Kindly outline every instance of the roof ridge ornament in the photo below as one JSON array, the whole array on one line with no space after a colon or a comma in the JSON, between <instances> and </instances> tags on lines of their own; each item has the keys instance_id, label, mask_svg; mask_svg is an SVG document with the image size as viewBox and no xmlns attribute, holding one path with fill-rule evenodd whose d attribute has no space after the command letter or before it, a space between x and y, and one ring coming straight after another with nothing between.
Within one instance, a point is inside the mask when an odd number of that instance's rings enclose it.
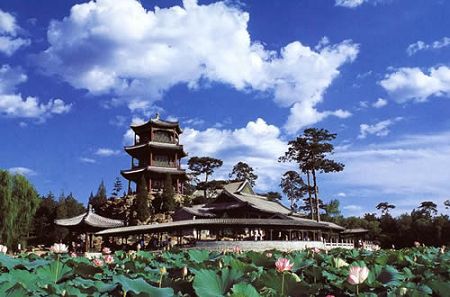
<instances>
[{"instance_id":1,"label":"roof ridge ornament","mask_svg":"<svg viewBox=\"0 0 450 297\"><path fill-rule=\"evenodd\" d=\"M159 112L156 112L155 119L156 120L160 120L160 116Z\"/></svg>"}]
</instances>

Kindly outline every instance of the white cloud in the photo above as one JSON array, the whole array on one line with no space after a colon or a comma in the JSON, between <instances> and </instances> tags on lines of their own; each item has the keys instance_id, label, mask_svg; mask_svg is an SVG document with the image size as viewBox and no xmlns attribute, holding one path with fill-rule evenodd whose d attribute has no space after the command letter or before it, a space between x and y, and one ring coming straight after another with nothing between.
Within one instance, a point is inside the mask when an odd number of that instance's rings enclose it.
<instances>
[{"instance_id":1,"label":"white cloud","mask_svg":"<svg viewBox=\"0 0 450 297\"><path fill-rule=\"evenodd\" d=\"M372 104L373 107L376 108L380 108L386 106L388 102L386 102L388 101L382 98L378 98L377 101Z\"/></svg>"},{"instance_id":2,"label":"white cloud","mask_svg":"<svg viewBox=\"0 0 450 297\"><path fill-rule=\"evenodd\" d=\"M23 30L17 25L16 18L11 14L4 11L0 9L0 52L8 56L10 56L15 52L21 47L27 46L31 43L29 39L25 39L18 37L19 32Z\"/></svg>"},{"instance_id":3,"label":"white cloud","mask_svg":"<svg viewBox=\"0 0 450 297\"><path fill-rule=\"evenodd\" d=\"M367 0L335 0L335 5L338 6L350 8L355 8L361 5L365 2L367 2Z\"/></svg>"},{"instance_id":4,"label":"white cloud","mask_svg":"<svg viewBox=\"0 0 450 297\"><path fill-rule=\"evenodd\" d=\"M346 193L342 192L340 192L336 195L339 197L346 197L347 196Z\"/></svg>"},{"instance_id":5,"label":"white cloud","mask_svg":"<svg viewBox=\"0 0 450 297\"><path fill-rule=\"evenodd\" d=\"M29 177L29 176L33 176L37 174L36 173L34 170L24 167L11 167L13 168L9 168L8 171L13 174L17 174Z\"/></svg>"},{"instance_id":6,"label":"white cloud","mask_svg":"<svg viewBox=\"0 0 450 297\"><path fill-rule=\"evenodd\" d=\"M357 138L363 139L370 135L383 136L387 136L390 132L389 127L393 125L394 123L399 121L403 118L400 117L396 117L398 118L385 120L372 125L366 124L361 124L360 127L360 133Z\"/></svg>"},{"instance_id":7,"label":"white cloud","mask_svg":"<svg viewBox=\"0 0 450 297\"><path fill-rule=\"evenodd\" d=\"M84 157L80 157L79 160L80 162L85 163L93 164L96 163L96 160L91 158Z\"/></svg>"},{"instance_id":8,"label":"white cloud","mask_svg":"<svg viewBox=\"0 0 450 297\"><path fill-rule=\"evenodd\" d=\"M446 66L441 66L436 68L430 68L427 73L418 68L402 68L398 69L392 73L386 75L384 80L379 82L382 87L399 103L403 103L409 101L424 102L431 96L441 96L450 97L450 68Z\"/></svg>"},{"instance_id":9,"label":"white cloud","mask_svg":"<svg viewBox=\"0 0 450 297\"><path fill-rule=\"evenodd\" d=\"M224 2L201 5L192 0L184 0L183 7L177 6L161 9L156 7L154 11L144 9L138 1L130 0L115 1L111 0L100 0L73 6L69 16L59 21L53 21L48 30L48 41L51 46L39 55L40 65L50 73L58 75L75 87L87 89L93 94L111 94L123 101L133 110L146 108L162 97L165 91L177 84L186 84L191 88L197 88L210 81L221 82L242 91L251 90L271 93L278 104L284 107L292 107L289 121L285 128L292 133L305 126L332 115L343 116L343 111L316 111L316 105L322 101L324 92L339 74L339 69L343 64L354 61L358 53L358 46L350 41L333 44L321 42L314 50L297 40L276 51L267 50L261 43L252 40L247 29L249 14ZM313 115L303 120L304 113ZM304 106L307 112L300 110Z\"/></svg>"},{"instance_id":10,"label":"white cloud","mask_svg":"<svg viewBox=\"0 0 450 297\"><path fill-rule=\"evenodd\" d=\"M115 150L107 148L99 148L94 154L102 157L106 157L118 155L120 154L120 150Z\"/></svg>"},{"instance_id":11,"label":"white cloud","mask_svg":"<svg viewBox=\"0 0 450 297\"><path fill-rule=\"evenodd\" d=\"M71 104L65 104L64 101L58 98L49 100L47 103L40 103L38 98L30 96L24 97L19 93L17 93L16 87L17 85L26 81L27 77L20 68L12 68L8 65L3 65L0 69L0 115L13 118L32 118L42 122L55 114L61 114L69 112L71 108Z\"/></svg>"},{"instance_id":12,"label":"white cloud","mask_svg":"<svg viewBox=\"0 0 450 297\"><path fill-rule=\"evenodd\" d=\"M366 197L376 197L375 201L387 200L398 206L405 206L401 209L411 209L418 206L421 201L428 200L433 200L441 206L444 200L450 198L450 191L448 184L450 177L450 132L440 132L442 133L406 135L394 141L368 146L344 149L335 153L334 158L346 164L344 171L339 174L339 178L325 177L327 185L334 184L341 188L346 188L353 191L348 196L355 196L359 199Z\"/></svg>"},{"instance_id":13,"label":"white cloud","mask_svg":"<svg viewBox=\"0 0 450 297\"><path fill-rule=\"evenodd\" d=\"M415 43L409 45L406 51L410 57L420 51L435 49L439 49L450 46L450 38L448 37L444 37L440 40L437 40L429 44L426 44L426 43L422 41L418 41Z\"/></svg>"},{"instance_id":14,"label":"white cloud","mask_svg":"<svg viewBox=\"0 0 450 297\"><path fill-rule=\"evenodd\" d=\"M184 146L190 157L195 156L209 156L219 158L224 161L224 165L215 175L216 178L227 178L232 168L237 162L242 161L247 163L252 166L259 177L256 184L258 190L264 191L269 190L274 186L278 186L282 173L288 170L290 165L277 162L278 158L283 155L287 148L287 143L280 138L280 129L273 125L267 124L263 119L259 118L255 121L250 121L245 127L233 130L210 128L202 131L190 128L185 128L180 141Z\"/></svg>"}]
</instances>

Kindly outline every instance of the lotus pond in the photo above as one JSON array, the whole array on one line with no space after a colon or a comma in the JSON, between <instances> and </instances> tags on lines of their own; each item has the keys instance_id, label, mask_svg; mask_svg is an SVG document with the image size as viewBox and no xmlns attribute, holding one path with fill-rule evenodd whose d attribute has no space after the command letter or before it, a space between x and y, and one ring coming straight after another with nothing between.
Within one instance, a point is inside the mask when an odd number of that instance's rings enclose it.
<instances>
[{"instance_id":1,"label":"lotus pond","mask_svg":"<svg viewBox=\"0 0 450 297\"><path fill-rule=\"evenodd\" d=\"M432 247L412 248L414 249L369 251L336 249L328 252L310 250L289 252L269 251L263 253L231 251L219 253L202 250L176 251L159 253L143 252L131 253L117 252L112 255L104 255L94 260L62 254L50 253L42 257L32 254L23 254L16 257L0 254L0 296L173 296L233 296L238 297L277 296L450 296L450 253ZM355 267L363 268L369 274L352 276Z\"/></svg>"}]
</instances>

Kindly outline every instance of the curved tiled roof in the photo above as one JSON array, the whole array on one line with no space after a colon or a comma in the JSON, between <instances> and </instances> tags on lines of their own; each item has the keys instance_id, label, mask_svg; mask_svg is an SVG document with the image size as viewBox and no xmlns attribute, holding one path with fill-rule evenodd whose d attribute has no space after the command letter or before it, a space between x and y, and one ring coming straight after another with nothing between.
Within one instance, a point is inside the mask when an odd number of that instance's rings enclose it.
<instances>
[{"instance_id":1,"label":"curved tiled roof","mask_svg":"<svg viewBox=\"0 0 450 297\"><path fill-rule=\"evenodd\" d=\"M124 177L128 179L132 179L140 177L140 174L144 172L152 172L164 174L165 173L176 174L185 175L186 173L184 169L179 169L175 167L162 167L152 166L148 166L146 167L141 167L133 169L126 170L122 170L121 173ZM134 178L133 175L137 175Z\"/></svg>"},{"instance_id":2,"label":"curved tiled roof","mask_svg":"<svg viewBox=\"0 0 450 297\"><path fill-rule=\"evenodd\" d=\"M162 120L157 117L158 118L148 120L147 122L140 124L133 124L129 126L135 131L139 130L146 129L153 126L154 127L171 128L175 128L179 134L183 132L179 126L179 122L177 121L170 121Z\"/></svg>"},{"instance_id":3,"label":"curved tiled roof","mask_svg":"<svg viewBox=\"0 0 450 297\"><path fill-rule=\"evenodd\" d=\"M124 222L120 220L110 219L93 213L89 208L88 212L75 217L55 220L55 224L61 226L68 227L72 227L77 226L86 225L97 228L113 228L120 227L124 226Z\"/></svg>"},{"instance_id":4,"label":"curved tiled roof","mask_svg":"<svg viewBox=\"0 0 450 297\"><path fill-rule=\"evenodd\" d=\"M98 235L129 234L133 234L170 231L176 228L187 229L191 228L214 227L218 227L225 228L234 226L235 227L240 227L247 228L245 227L274 228L278 227L297 228L303 228L307 229L311 228L318 229L328 229L327 225L320 222L305 219L305 220L268 219L229 218L212 218L208 219L183 220L158 224L154 224L134 226L122 227L111 229L103 230L96 233Z\"/></svg>"}]
</instances>

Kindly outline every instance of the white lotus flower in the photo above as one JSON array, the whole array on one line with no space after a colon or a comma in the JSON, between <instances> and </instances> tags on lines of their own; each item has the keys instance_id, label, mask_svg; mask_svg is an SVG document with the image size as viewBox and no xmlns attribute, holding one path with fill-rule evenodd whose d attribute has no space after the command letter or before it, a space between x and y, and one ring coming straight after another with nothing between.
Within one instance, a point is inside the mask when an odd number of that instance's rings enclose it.
<instances>
[{"instance_id":1,"label":"white lotus flower","mask_svg":"<svg viewBox=\"0 0 450 297\"><path fill-rule=\"evenodd\" d=\"M7 246L0 245L0 253L6 254L8 249Z\"/></svg>"},{"instance_id":2,"label":"white lotus flower","mask_svg":"<svg viewBox=\"0 0 450 297\"><path fill-rule=\"evenodd\" d=\"M67 253L68 251L68 247L64 244L60 243L56 243L49 249L54 253L58 254Z\"/></svg>"}]
</instances>

